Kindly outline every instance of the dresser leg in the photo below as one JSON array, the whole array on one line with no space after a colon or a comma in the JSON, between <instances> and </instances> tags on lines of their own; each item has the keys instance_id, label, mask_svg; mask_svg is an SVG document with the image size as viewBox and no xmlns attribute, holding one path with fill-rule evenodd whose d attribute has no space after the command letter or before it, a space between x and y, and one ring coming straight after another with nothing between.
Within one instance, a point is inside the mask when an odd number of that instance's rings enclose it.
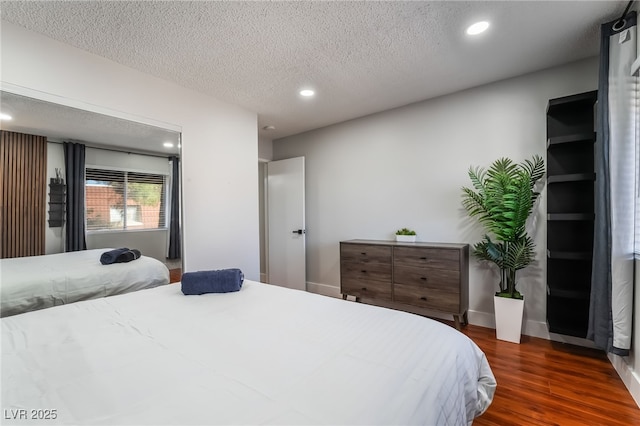
<instances>
[{"instance_id":1,"label":"dresser leg","mask_svg":"<svg viewBox=\"0 0 640 426\"><path fill-rule=\"evenodd\" d=\"M345 300L347 299L347 294L342 294L342 299Z\"/></svg>"},{"instance_id":2,"label":"dresser leg","mask_svg":"<svg viewBox=\"0 0 640 426\"><path fill-rule=\"evenodd\" d=\"M465 311L462 315L462 322L460 316L461 315L453 315L454 317L454 321L455 327L457 330L461 330L461 324L466 326L468 323L467 312Z\"/></svg>"}]
</instances>

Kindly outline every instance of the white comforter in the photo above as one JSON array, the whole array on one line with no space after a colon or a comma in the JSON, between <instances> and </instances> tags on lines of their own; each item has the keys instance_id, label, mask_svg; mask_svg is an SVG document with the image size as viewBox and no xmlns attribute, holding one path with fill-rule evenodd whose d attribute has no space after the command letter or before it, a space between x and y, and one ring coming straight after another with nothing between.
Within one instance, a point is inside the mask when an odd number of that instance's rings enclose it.
<instances>
[{"instance_id":1,"label":"white comforter","mask_svg":"<svg viewBox=\"0 0 640 426\"><path fill-rule=\"evenodd\" d=\"M470 339L447 325L406 313L248 281L238 293L183 296L177 284L123 295L77 303L2 319L2 407L8 415L24 408L29 419L33 410L56 410L54 420L3 420L9 424L202 424L329 424L385 424L466 425L490 405L496 383L484 355Z\"/></svg>"},{"instance_id":2,"label":"white comforter","mask_svg":"<svg viewBox=\"0 0 640 426\"><path fill-rule=\"evenodd\" d=\"M156 259L144 256L131 262L106 265L100 263L101 254L111 249L98 249L47 255L5 259L0 259L0 316L6 316L74 302L124 293L169 283L169 272L165 265Z\"/></svg>"}]
</instances>

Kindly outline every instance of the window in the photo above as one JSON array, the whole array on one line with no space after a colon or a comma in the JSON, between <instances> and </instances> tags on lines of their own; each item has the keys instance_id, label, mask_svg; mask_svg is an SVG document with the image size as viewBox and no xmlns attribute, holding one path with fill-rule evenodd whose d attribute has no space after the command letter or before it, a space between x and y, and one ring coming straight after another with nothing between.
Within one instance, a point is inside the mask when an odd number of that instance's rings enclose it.
<instances>
[{"instance_id":1,"label":"window","mask_svg":"<svg viewBox=\"0 0 640 426\"><path fill-rule=\"evenodd\" d=\"M87 231L110 230L126 230L157 229L166 227L166 179L165 175L92 168L87 168L85 178L86 204L85 208L87 227Z\"/></svg>"}]
</instances>

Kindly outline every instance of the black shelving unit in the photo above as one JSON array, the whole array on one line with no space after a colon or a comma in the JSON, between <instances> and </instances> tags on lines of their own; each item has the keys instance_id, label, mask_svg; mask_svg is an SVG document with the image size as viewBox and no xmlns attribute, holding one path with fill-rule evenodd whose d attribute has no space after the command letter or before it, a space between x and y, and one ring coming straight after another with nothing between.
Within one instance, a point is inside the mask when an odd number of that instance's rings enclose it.
<instances>
[{"instance_id":1,"label":"black shelving unit","mask_svg":"<svg viewBox=\"0 0 640 426\"><path fill-rule=\"evenodd\" d=\"M585 338L587 333L590 296L594 221L594 184L596 177L594 169L595 118L595 106L597 98L597 90L575 95L549 100L547 111L547 321L550 332Z\"/></svg>"},{"instance_id":2,"label":"black shelving unit","mask_svg":"<svg viewBox=\"0 0 640 426\"><path fill-rule=\"evenodd\" d=\"M50 190L49 195L49 218L48 222L50 228L57 227L62 227L64 223L65 211L65 184L60 180L51 177L49 187Z\"/></svg>"}]
</instances>

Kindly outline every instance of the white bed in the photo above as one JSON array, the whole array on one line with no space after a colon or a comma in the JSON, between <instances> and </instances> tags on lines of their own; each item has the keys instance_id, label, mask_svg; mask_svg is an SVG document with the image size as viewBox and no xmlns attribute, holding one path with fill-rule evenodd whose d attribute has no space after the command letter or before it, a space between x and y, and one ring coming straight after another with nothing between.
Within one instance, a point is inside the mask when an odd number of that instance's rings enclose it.
<instances>
[{"instance_id":1,"label":"white bed","mask_svg":"<svg viewBox=\"0 0 640 426\"><path fill-rule=\"evenodd\" d=\"M4 317L21 313L79 301L125 293L169 283L169 271L163 263L153 258L143 256L131 262L106 265L100 263L101 254L111 249L99 249L47 255L5 259L0 259L0 316Z\"/></svg>"},{"instance_id":2,"label":"white bed","mask_svg":"<svg viewBox=\"0 0 640 426\"><path fill-rule=\"evenodd\" d=\"M2 406L6 424L107 424L111 425L314 424L383 424L466 425L487 408L495 390L495 380L483 353L470 339L449 326L415 315L245 280L241 292L195 296L183 296L177 284L2 318ZM36 410L55 410L55 420L30 419L45 412ZM12 420L23 409L28 420Z\"/></svg>"}]
</instances>

